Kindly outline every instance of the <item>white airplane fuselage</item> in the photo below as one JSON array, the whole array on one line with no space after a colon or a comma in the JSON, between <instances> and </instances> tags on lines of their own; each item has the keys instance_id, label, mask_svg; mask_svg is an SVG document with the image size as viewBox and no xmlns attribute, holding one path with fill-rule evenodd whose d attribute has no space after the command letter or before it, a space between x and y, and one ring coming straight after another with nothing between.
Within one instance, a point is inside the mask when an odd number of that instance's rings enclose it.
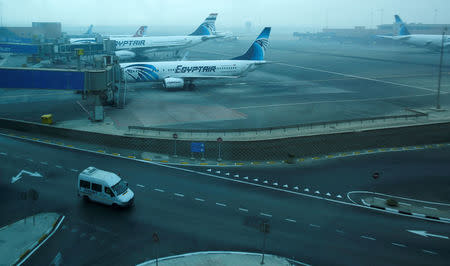
<instances>
[{"instance_id":1,"label":"white airplane fuselage","mask_svg":"<svg viewBox=\"0 0 450 266\"><path fill-rule=\"evenodd\" d=\"M124 50L141 49L161 51L173 50L173 49L177 50L194 46L210 38L206 36L164 36L142 37L122 37L112 36L108 39L116 41L116 50ZM92 38L74 38L69 40L72 43L94 43L96 39Z\"/></svg>"},{"instance_id":2,"label":"white airplane fuselage","mask_svg":"<svg viewBox=\"0 0 450 266\"><path fill-rule=\"evenodd\" d=\"M204 61L179 61L157 62L124 63L119 65L124 69L125 77L128 82L138 82L163 81L168 78L176 78L184 80L206 79L229 78L236 78L244 76L249 72L255 70L257 65L265 64L265 61L241 60L206 60Z\"/></svg>"},{"instance_id":3,"label":"white airplane fuselage","mask_svg":"<svg viewBox=\"0 0 450 266\"><path fill-rule=\"evenodd\" d=\"M440 48L442 44L442 35L434 35L410 34L412 35L393 36L392 39L395 40L402 41L402 42L416 46L423 47L428 47L434 49L440 49ZM444 42L444 46L448 46L450 41L450 37L445 37Z\"/></svg>"}]
</instances>

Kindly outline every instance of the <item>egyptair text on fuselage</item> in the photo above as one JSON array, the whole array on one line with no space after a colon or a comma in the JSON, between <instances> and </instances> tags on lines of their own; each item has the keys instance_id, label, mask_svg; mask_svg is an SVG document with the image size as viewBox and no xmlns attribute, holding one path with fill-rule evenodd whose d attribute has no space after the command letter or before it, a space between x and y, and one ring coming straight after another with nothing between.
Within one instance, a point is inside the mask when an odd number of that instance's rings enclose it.
<instances>
[{"instance_id":1,"label":"egyptair text on fuselage","mask_svg":"<svg viewBox=\"0 0 450 266\"><path fill-rule=\"evenodd\" d=\"M116 41L116 43L118 47L127 46L144 46L145 44L145 40L125 40L121 41Z\"/></svg>"},{"instance_id":2,"label":"egyptair text on fuselage","mask_svg":"<svg viewBox=\"0 0 450 266\"><path fill-rule=\"evenodd\" d=\"M177 68L175 69L175 73L184 73L203 72L215 72L216 70L216 66L198 66L188 67L181 65L177 65Z\"/></svg>"}]
</instances>

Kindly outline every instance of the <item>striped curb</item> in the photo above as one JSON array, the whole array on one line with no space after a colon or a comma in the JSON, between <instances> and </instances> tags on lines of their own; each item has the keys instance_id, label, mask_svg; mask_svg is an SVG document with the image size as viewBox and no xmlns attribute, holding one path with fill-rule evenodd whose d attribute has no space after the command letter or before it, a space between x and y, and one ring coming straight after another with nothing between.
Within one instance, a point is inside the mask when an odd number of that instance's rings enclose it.
<instances>
[{"instance_id":1,"label":"striped curb","mask_svg":"<svg viewBox=\"0 0 450 266\"><path fill-rule=\"evenodd\" d=\"M51 228L46 231L39 239L39 240L32 244L32 246L23 253L22 254L13 264L15 266L19 266L23 264L29 256L31 256L33 251L35 250L47 240L56 230L65 217L66 216L60 215L53 224Z\"/></svg>"},{"instance_id":2,"label":"striped curb","mask_svg":"<svg viewBox=\"0 0 450 266\"><path fill-rule=\"evenodd\" d=\"M388 212L400 214L407 215L415 217L425 218L431 220L435 220L439 221L450 222L450 219L444 217L440 217L432 216L424 214L416 213L405 211L395 209L387 207L380 206L371 204L369 204L363 200L362 201L364 205L375 209L382 210Z\"/></svg>"}]
</instances>

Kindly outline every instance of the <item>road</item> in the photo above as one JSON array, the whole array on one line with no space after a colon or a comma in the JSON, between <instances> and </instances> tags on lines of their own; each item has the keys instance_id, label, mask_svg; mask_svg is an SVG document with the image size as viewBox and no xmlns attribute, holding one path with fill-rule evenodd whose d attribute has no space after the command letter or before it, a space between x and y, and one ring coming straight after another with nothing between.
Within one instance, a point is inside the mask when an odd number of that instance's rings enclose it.
<instances>
[{"instance_id":1,"label":"road","mask_svg":"<svg viewBox=\"0 0 450 266\"><path fill-rule=\"evenodd\" d=\"M48 265L60 252L63 265L128 265L138 263L155 256L157 249L160 257L194 251L221 250L260 251L263 237L259 230L260 223L269 221L271 230L267 238L267 252L295 259L313 265L365 265L379 262L384 265L446 265L450 258L449 240L422 236L411 233L406 230L423 230L433 234L450 236L450 225L380 213L348 205L221 179L213 172L197 171L181 168L171 168L97 154L71 150L13 139L0 137L0 190L2 215L0 219L0 226L36 212L55 211L67 216L60 230L25 264L30 265ZM130 209L119 210L96 204L86 203L76 197L76 178L79 171L91 165L116 172L128 180L136 195L136 205ZM36 189L41 195L36 203L20 200L18 194L31 188ZM44 178L25 176L12 185L9 180L22 170L41 173ZM161 242L159 248L152 243L153 232L158 232ZM359 158L354 158L353 164L360 164ZM325 169L326 165L317 165L317 169ZM364 162L371 169L370 160Z\"/></svg>"}]
</instances>

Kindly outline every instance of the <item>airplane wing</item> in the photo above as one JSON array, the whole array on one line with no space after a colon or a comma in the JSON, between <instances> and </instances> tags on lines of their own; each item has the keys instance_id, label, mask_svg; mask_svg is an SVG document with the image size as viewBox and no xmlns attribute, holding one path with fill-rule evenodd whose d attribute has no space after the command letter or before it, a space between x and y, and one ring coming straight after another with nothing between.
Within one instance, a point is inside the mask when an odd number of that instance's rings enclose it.
<instances>
[{"instance_id":1,"label":"airplane wing","mask_svg":"<svg viewBox=\"0 0 450 266\"><path fill-rule=\"evenodd\" d=\"M407 35L403 36L397 36L381 35L376 35L376 37L388 39L397 40L406 40L410 38L411 37Z\"/></svg>"},{"instance_id":2,"label":"airplane wing","mask_svg":"<svg viewBox=\"0 0 450 266\"><path fill-rule=\"evenodd\" d=\"M131 50L138 52L157 52L163 50L172 50L181 49L190 44L192 42L190 41L187 42L185 41L181 42L174 42L156 43L152 44L149 46L143 47L131 48Z\"/></svg>"}]
</instances>

